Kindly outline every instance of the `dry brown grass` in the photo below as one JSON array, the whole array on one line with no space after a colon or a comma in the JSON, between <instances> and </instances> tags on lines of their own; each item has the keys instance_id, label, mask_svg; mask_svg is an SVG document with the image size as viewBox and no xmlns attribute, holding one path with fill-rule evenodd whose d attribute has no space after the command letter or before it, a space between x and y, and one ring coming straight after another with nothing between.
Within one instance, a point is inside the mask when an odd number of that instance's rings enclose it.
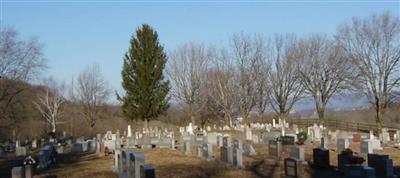
<instances>
[{"instance_id":1,"label":"dry brown grass","mask_svg":"<svg viewBox=\"0 0 400 178\"><path fill-rule=\"evenodd\" d=\"M157 177L162 178L227 178L244 177L249 178L270 177L279 178L283 172L283 161L276 161L268 156L268 147L264 144L253 144L257 154L256 156L243 156L243 162L246 168L236 168L227 165L220 162L220 150L215 146L213 150L214 160L210 161L203 159L197 158L194 153L194 149L192 149L193 154L188 156L182 154L179 150L163 149L135 149L145 154L145 162L155 167ZM39 173L38 177L78 178L116 178L117 176L111 170L113 162L112 156L104 157L99 158L93 154L85 154L83 155L62 155L59 164L52 168ZM322 177L327 178L340 177L332 171L317 173L307 165L304 171L304 178L311 177L315 178ZM400 150L393 148L385 148L382 150L376 150L377 153L389 154L394 162L394 166L400 166ZM337 165L337 159L335 150L336 146L333 144L329 144L330 150L330 163L333 167ZM318 144L310 144L305 146L305 160L312 160L312 149L318 147ZM351 143L352 151L359 152L359 143ZM287 146L284 150L284 156L287 158L289 149ZM241 135L236 133L230 133L234 137L241 137Z\"/></svg>"}]
</instances>

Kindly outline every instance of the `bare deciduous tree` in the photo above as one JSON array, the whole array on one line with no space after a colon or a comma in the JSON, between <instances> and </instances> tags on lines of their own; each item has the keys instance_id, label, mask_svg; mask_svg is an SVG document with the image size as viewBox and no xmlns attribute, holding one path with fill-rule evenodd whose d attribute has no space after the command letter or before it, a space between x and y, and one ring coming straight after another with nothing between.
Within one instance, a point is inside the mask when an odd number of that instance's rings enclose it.
<instances>
[{"instance_id":1,"label":"bare deciduous tree","mask_svg":"<svg viewBox=\"0 0 400 178\"><path fill-rule=\"evenodd\" d=\"M12 116L13 111L12 110L14 102L18 95L22 93L25 89L25 87L16 87L15 85L19 82L35 78L45 67L45 60L42 54L42 45L35 39L31 39L27 40L23 39L19 39L18 34L14 29L6 27L0 28L0 121L0 128L5 128L14 127L14 124L8 124L3 120L9 120L13 123L20 118ZM13 128L13 132L15 133L15 128Z\"/></svg>"},{"instance_id":2,"label":"bare deciduous tree","mask_svg":"<svg viewBox=\"0 0 400 178\"><path fill-rule=\"evenodd\" d=\"M298 72L303 86L307 94L311 95L314 99L316 111L321 122L324 122L325 112L328 102L331 98L333 96L349 88L349 82L353 75L352 74L353 69L351 64L344 56L338 45L336 44L325 36L319 35L313 35L299 43L300 44L301 58Z\"/></svg>"},{"instance_id":3,"label":"bare deciduous tree","mask_svg":"<svg viewBox=\"0 0 400 178\"><path fill-rule=\"evenodd\" d=\"M187 106L192 123L195 123L195 118L199 111L205 106L206 102L206 96L203 91L205 91L204 89L207 75L208 65L211 58L211 51L203 45L196 44L190 43L176 49L172 54L170 58L170 64L168 70L169 77L172 84L172 96L179 101L183 102Z\"/></svg>"},{"instance_id":4,"label":"bare deciduous tree","mask_svg":"<svg viewBox=\"0 0 400 178\"><path fill-rule=\"evenodd\" d=\"M83 113L84 117L89 125L90 133L91 135L94 127L95 127L97 118L99 117L100 107L106 103L109 97L110 91L106 82L104 78L101 73L100 69L98 65L88 66L84 71L82 71L79 75L77 79L76 92L75 91L77 101L82 105L83 109Z\"/></svg>"},{"instance_id":5,"label":"bare deciduous tree","mask_svg":"<svg viewBox=\"0 0 400 178\"><path fill-rule=\"evenodd\" d=\"M234 66L230 60L226 50L222 50L218 53L213 53L216 54L213 58L213 67L209 70L208 75L208 79L210 87L209 95L211 96L212 101L222 108L223 115L224 119L229 125L231 128L233 125L232 118L235 108L236 95L235 90Z\"/></svg>"},{"instance_id":6,"label":"bare deciduous tree","mask_svg":"<svg viewBox=\"0 0 400 178\"><path fill-rule=\"evenodd\" d=\"M258 78L257 73L257 62L262 61L266 57L265 52L265 43L261 35L256 35L253 36L241 33L242 34L237 34L232 37L232 52L233 58L236 63L236 72L235 79L236 77L235 87L237 96L237 106L245 124L248 124L248 119L249 115L253 108L256 104L257 96L257 89L256 82Z\"/></svg>"},{"instance_id":7,"label":"bare deciduous tree","mask_svg":"<svg viewBox=\"0 0 400 178\"><path fill-rule=\"evenodd\" d=\"M272 108L275 112L278 118L285 119L292 109L294 105L300 98L303 92L303 88L299 77L296 69L297 61L299 54L296 36L288 34L286 35L276 35L273 44L273 48L269 51L273 54L270 54L273 65L269 76L271 92L270 99Z\"/></svg>"},{"instance_id":8,"label":"bare deciduous tree","mask_svg":"<svg viewBox=\"0 0 400 178\"><path fill-rule=\"evenodd\" d=\"M56 125L59 124L60 119L63 112L63 107L65 100L63 95L65 90L65 85L63 84L58 84L54 80L50 78L45 82L46 86L43 92L38 94L38 101L34 103L42 115L42 118L50 125L51 129L51 130L54 134L56 131Z\"/></svg>"},{"instance_id":9,"label":"bare deciduous tree","mask_svg":"<svg viewBox=\"0 0 400 178\"><path fill-rule=\"evenodd\" d=\"M386 109L393 98L393 94L399 85L400 81L399 67L400 63L400 22L399 18L387 13L379 15L375 14L365 19L353 18L352 22L343 25L338 32L337 37L346 53L348 58L352 61L357 68L359 75L357 83L361 85L358 86L363 90L376 111L376 122L378 126L378 129L381 129Z\"/></svg>"}]
</instances>

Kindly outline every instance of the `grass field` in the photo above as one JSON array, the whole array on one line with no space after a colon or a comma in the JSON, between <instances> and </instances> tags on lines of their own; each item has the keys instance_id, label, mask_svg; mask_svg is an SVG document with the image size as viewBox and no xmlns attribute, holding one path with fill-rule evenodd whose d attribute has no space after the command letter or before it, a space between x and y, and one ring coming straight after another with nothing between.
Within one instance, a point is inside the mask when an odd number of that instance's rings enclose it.
<instances>
[{"instance_id":1,"label":"grass field","mask_svg":"<svg viewBox=\"0 0 400 178\"><path fill-rule=\"evenodd\" d=\"M269 157L267 145L261 144L254 144L255 150L259 153L255 156L244 156L243 161L246 168L236 168L224 164L220 162L220 154L218 149L214 146L214 160L210 161L198 158L193 155L187 156L183 155L179 150L163 149L136 149L145 154L145 162L155 167L157 177L162 178L221 178L244 177L248 178L269 177L279 178L283 173L283 161L277 161ZM112 172L113 156L98 157L94 154L87 153L80 155L69 155L71 154L60 155L59 163L51 168L41 172L37 172L36 177L41 178L47 177L68 178L116 178L117 176ZM340 177L332 170L317 171L306 165L304 171L304 177L322 177L326 178L335 177ZM394 161L397 173L400 163L400 150L393 148L386 148L383 150L377 150L376 152L388 154ZM317 147L317 144L305 146L305 160L312 160L312 148ZM336 167L337 163L335 150L330 150L330 164ZM3 164L1 178L10 176L11 168L6 168ZM350 146L354 151L358 152L359 144L355 143ZM288 148L284 148L284 155L288 157ZM3 163L12 164L13 160L5 161L3 159ZM330 148L336 148L331 143ZM6 171L3 169L9 169Z\"/></svg>"}]
</instances>

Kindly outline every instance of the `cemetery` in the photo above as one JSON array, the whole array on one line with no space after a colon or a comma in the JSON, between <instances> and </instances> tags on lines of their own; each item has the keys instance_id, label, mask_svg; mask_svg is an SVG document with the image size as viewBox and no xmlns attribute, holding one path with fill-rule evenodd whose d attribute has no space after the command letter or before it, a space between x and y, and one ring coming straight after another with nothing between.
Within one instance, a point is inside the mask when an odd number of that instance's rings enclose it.
<instances>
[{"instance_id":1,"label":"cemetery","mask_svg":"<svg viewBox=\"0 0 400 178\"><path fill-rule=\"evenodd\" d=\"M0 178L400 178L400 0L375 1L307 0L118 0L0 0Z\"/></svg>"},{"instance_id":2,"label":"cemetery","mask_svg":"<svg viewBox=\"0 0 400 178\"><path fill-rule=\"evenodd\" d=\"M43 139L36 143L36 148L32 147L32 143L24 144L18 141L15 144L15 151L4 153L1 157L1 177L49 177L53 176L66 177L73 175L73 177L146 177L150 178L157 177L230 177L234 176L253 177L346 177L350 178L367 177L396 177L400 172L400 149L395 146L396 141L392 139L397 137L398 132L386 134L389 138L376 136L372 133L338 130L330 130L322 125L315 124L303 128L297 125L292 125L280 120L274 127L271 123L252 123L250 127L242 125L232 128L220 129L216 126L208 131L200 129L195 125L190 124L184 127L164 128L155 126L147 128L135 128L128 125L126 130L109 131L97 134L96 138L87 138L81 137L74 139L67 137L51 138L47 141ZM32 155L34 163L24 158L28 155Z\"/></svg>"}]
</instances>

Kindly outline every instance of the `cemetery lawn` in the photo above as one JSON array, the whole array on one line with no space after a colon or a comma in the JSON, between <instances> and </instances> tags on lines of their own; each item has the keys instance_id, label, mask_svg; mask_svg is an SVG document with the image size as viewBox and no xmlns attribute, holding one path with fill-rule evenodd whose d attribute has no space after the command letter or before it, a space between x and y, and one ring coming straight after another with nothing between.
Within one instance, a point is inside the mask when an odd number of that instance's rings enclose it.
<instances>
[{"instance_id":1,"label":"cemetery lawn","mask_svg":"<svg viewBox=\"0 0 400 178\"><path fill-rule=\"evenodd\" d=\"M208 161L197 158L194 154L190 156L183 155L179 150L163 149L140 149L136 150L145 153L145 162L155 167L157 178L205 178L209 177L216 178L227 178L244 177L248 178L269 177L279 178L283 172L283 161L276 161L268 157L268 149L267 145L261 144L253 144L257 154L256 156L243 156L243 161L245 168L238 169L224 164L220 162L220 153L216 146L213 149L214 161ZM68 154L64 155L60 155L59 163L46 171L38 172L35 177L40 178L48 177L67 178L115 178L118 176L110 170L113 163L113 156L98 157L94 154L88 154L76 155ZM321 177L326 178L341 177L331 171L316 171L306 166L305 171L305 178L310 177ZM393 161L397 173L400 162L400 150L393 148L387 148L375 152L389 154ZM317 144L310 144L305 146L305 160L312 160L312 148L316 148ZM330 152L330 165L337 166L336 156L336 152L332 149ZM358 152L359 142L351 145L354 151ZM288 150L284 148L284 154L286 158ZM335 148L335 145L331 144L329 148ZM3 173L0 177L4 177Z\"/></svg>"}]
</instances>

